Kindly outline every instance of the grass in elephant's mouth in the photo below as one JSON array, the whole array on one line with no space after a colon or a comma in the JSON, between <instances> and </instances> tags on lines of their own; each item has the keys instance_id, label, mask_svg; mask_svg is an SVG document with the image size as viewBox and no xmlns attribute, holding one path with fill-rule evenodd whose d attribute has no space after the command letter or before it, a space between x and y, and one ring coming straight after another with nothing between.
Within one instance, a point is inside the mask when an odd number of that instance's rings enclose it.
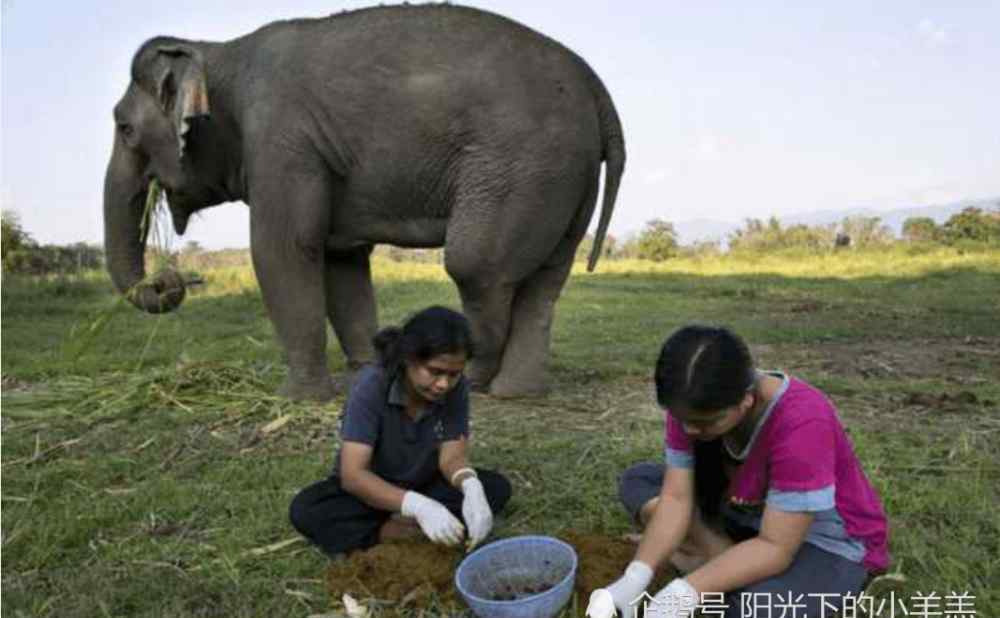
<instances>
[{"instance_id":1,"label":"grass in elephant's mouth","mask_svg":"<svg viewBox=\"0 0 1000 618\"><path fill-rule=\"evenodd\" d=\"M284 375L284 364L249 271L206 272L209 285L177 313L152 318L123 307L77 358L66 358L64 344L73 324L86 324L114 298L105 277L42 281L5 278L3 288L3 595L6 614L37 616L166 615L301 616L333 612L324 577L327 561L299 538L285 519L294 492L329 472L342 398L326 405L294 403L273 396ZM894 564L906 577L896 594L971 592L979 616L1000 615L1000 523L997 519L1000 437L1000 359L991 299L1000 295L1000 259L888 278L875 272L856 278L738 271L703 278L674 264L668 270L573 277L562 298L554 331L553 395L541 400L499 401L475 394L473 401L474 462L506 472L516 493L496 530L496 535L592 533L617 537L631 528L616 499L616 475L634 461L660 458L663 414L654 405L648 375L662 336L685 320L726 322L750 339L762 366L785 369L824 388L836 401L855 445L891 516ZM430 302L458 305L453 287L433 274L410 281L378 275L381 320L387 324ZM331 366L343 377L343 359L331 342ZM947 406L930 405L948 393Z\"/></svg>"}]
</instances>

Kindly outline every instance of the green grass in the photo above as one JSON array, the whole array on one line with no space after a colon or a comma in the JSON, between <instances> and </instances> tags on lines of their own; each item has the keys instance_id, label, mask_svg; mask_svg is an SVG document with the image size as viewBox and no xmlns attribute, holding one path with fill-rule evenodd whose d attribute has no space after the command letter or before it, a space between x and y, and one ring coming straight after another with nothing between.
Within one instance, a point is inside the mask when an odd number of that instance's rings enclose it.
<instances>
[{"instance_id":1,"label":"green grass","mask_svg":"<svg viewBox=\"0 0 1000 618\"><path fill-rule=\"evenodd\" d=\"M5 616L303 616L334 611L323 585L324 558L296 538L285 513L296 490L324 475L331 463L341 399L326 405L294 403L273 396L286 370L251 272L230 267L204 273L208 283L172 315L145 316L116 298L105 275L42 279L4 278L2 290L3 382L3 595ZM628 464L661 456L662 418L652 401L651 367L663 339L674 327L693 321L727 323L750 340L762 366L790 371L830 392L889 514L897 594L971 592L979 616L1000 616L1000 390L996 298L1000 298L1000 256L997 252L892 251L815 256L796 255L600 264L597 274L576 272L564 292L553 333L553 394L544 400L504 401L473 397L474 462L508 473L517 492L496 530L499 535L577 530L620 535L630 526L616 499L615 477ZM389 324L432 302L458 306L457 294L439 266L379 261L375 265L380 320ZM330 367L343 375L344 359L331 336Z\"/></svg>"}]
</instances>

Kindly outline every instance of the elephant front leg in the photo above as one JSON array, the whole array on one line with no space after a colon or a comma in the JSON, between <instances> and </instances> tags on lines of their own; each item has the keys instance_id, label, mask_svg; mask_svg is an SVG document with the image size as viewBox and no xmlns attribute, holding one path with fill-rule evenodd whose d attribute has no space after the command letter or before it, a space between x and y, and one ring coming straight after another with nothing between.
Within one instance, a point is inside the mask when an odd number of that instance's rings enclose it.
<instances>
[{"instance_id":1,"label":"elephant front leg","mask_svg":"<svg viewBox=\"0 0 1000 618\"><path fill-rule=\"evenodd\" d=\"M284 201L256 199L251 208L251 251L255 270L267 310L286 353L289 372L279 394L295 399L329 400L336 394L328 366L326 351L326 300L324 255L323 222L310 222L295 213L303 211L303 203L287 203L308 198L308 192L302 184L285 194L291 196Z\"/></svg>"},{"instance_id":2,"label":"elephant front leg","mask_svg":"<svg viewBox=\"0 0 1000 618\"><path fill-rule=\"evenodd\" d=\"M377 328L377 312L371 275L369 258L372 248L368 246L349 252L328 252L326 256L326 277L325 284L327 314L347 360L348 366L352 371L375 360L373 341Z\"/></svg>"}]
</instances>

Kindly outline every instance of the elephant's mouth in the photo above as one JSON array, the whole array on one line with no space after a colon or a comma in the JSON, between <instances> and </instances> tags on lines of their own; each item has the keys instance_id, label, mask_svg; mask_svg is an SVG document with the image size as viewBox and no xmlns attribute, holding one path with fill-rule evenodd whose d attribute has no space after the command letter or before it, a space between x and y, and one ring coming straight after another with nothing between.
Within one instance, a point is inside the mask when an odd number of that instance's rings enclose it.
<instances>
[{"instance_id":1,"label":"elephant's mouth","mask_svg":"<svg viewBox=\"0 0 1000 618\"><path fill-rule=\"evenodd\" d=\"M184 235L187 227L192 210L186 205L190 201L184 193L164 186L163 191L171 217L175 231L179 235Z\"/></svg>"}]
</instances>

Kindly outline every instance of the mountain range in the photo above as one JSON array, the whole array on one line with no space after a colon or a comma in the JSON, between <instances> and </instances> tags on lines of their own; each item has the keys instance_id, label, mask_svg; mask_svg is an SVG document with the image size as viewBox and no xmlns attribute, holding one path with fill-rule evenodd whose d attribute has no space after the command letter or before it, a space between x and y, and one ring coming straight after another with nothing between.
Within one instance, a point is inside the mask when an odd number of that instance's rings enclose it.
<instances>
[{"instance_id":1,"label":"mountain range","mask_svg":"<svg viewBox=\"0 0 1000 618\"><path fill-rule=\"evenodd\" d=\"M968 207L977 207L983 209L1000 208L1000 196L990 198L962 200L946 204L917 206L886 211L863 207L841 210L824 210L777 217L784 227L799 224L814 226L840 222L847 217L879 217L898 237L901 233L902 225L907 219L915 217L929 217L940 225L953 215ZM724 240L732 233L744 225L743 220L738 222L703 218L674 222L680 244L687 245L697 242Z\"/></svg>"}]
</instances>

